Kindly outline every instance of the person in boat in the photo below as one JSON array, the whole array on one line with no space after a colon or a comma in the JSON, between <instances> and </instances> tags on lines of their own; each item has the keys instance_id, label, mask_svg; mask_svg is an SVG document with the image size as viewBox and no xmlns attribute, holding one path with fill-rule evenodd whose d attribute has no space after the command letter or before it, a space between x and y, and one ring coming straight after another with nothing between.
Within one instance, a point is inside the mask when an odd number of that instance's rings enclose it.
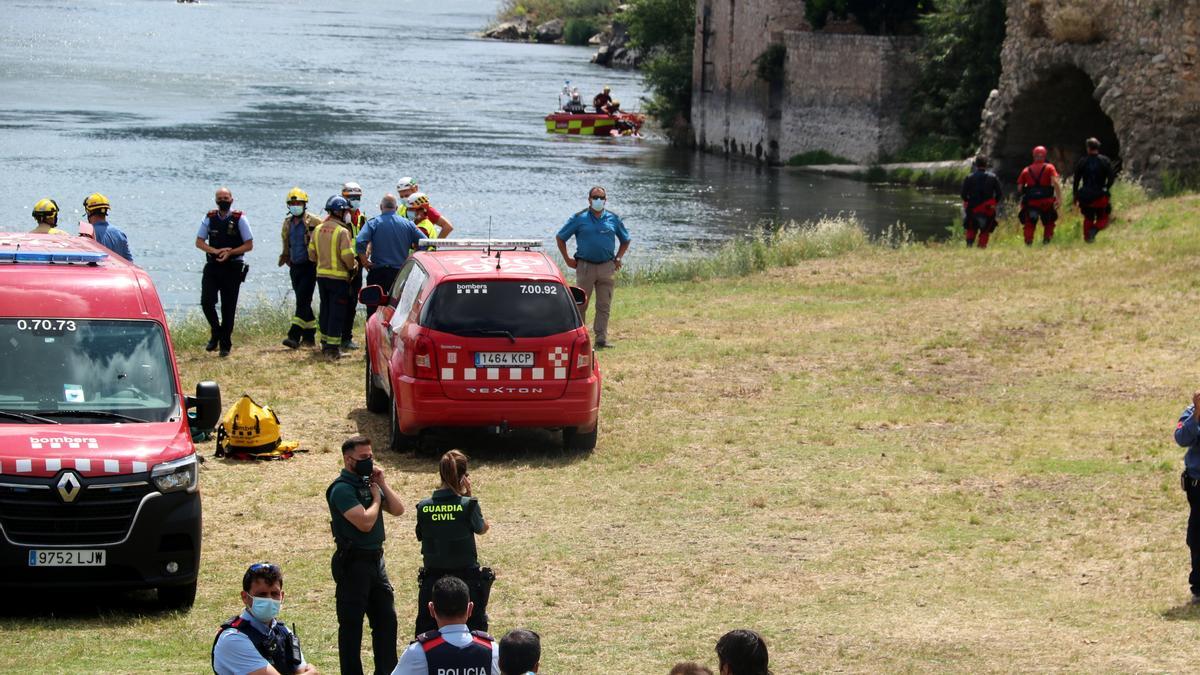
<instances>
[{"instance_id":1,"label":"person in boat","mask_svg":"<svg viewBox=\"0 0 1200 675\"><path fill-rule=\"evenodd\" d=\"M564 112L571 114L584 114L586 110L584 105L581 100L581 96L578 90L572 90L570 99L563 107Z\"/></svg>"},{"instance_id":2,"label":"person in boat","mask_svg":"<svg viewBox=\"0 0 1200 675\"><path fill-rule=\"evenodd\" d=\"M606 85L601 93L597 94L593 99L593 106L596 114L606 114L608 106L612 102L611 87Z\"/></svg>"},{"instance_id":3,"label":"person in boat","mask_svg":"<svg viewBox=\"0 0 1200 675\"><path fill-rule=\"evenodd\" d=\"M619 116L621 114L620 105L620 101L613 99L607 106L605 110L608 115L615 117Z\"/></svg>"}]
</instances>

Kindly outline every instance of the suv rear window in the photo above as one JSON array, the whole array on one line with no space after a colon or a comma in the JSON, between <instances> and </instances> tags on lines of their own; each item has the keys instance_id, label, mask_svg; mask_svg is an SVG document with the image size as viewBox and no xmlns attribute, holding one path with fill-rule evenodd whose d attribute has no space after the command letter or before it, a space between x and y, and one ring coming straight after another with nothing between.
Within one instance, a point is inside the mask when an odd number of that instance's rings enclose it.
<instances>
[{"instance_id":1,"label":"suv rear window","mask_svg":"<svg viewBox=\"0 0 1200 675\"><path fill-rule=\"evenodd\" d=\"M470 281L452 280L439 284L423 311L422 325L431 329L463 336L492 336L522 338L544 337L574 330L581 325L569 290L560 282L507 280L492 280Z\"/></svg>"}]
</instances>

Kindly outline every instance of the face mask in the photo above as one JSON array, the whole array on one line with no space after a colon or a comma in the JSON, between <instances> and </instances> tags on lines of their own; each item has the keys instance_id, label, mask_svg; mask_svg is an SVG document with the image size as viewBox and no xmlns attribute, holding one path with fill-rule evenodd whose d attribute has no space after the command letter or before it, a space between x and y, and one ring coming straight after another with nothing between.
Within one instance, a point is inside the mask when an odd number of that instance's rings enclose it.
<instances>
[{"instance_id":1,"label":"face mask","mask_svg":"<svg viewBox=\"0 0 1200 675\"><path fill-rule=\"evenodd\" d=\"M591 206L592 210L599 211L603 210L605 205L605 198L591 198Z\"/></svg>"},{"instance_id":2,"label":"face mask","mask_svg":"<svg viewBox=\"0 0 1200 675\"><path fill-rule=\"evenodd\" d=\"M281 602L267 597L253 597L249 610L252 616L259 621L265 624L269 624L278 616L281 606Z\"/></svg>"},{"instance_id":3,"label":"face mask","mask_svg":"<svg viewBox=\"0 0 1200 675\"><path fill-rule=\"evenodd\" d=\"M216 202L219 211L226 212L230 210L232 206L232 202L228 201L219 201Z\"/></svg>"},{"instance_id":4,"label":"face mask","mask_svg":"<svg viewBox=\"0 0 1200 675\"><path fill-rule=\"evenodd\" d=\"M354 209L358 209L360 205L361 201L360 199L350 199L349 202L350 206Z\"/></svg>"},{"instance_id":5,"label":"face mask","mask_svg":"<svg viewBox=\"0 0 1200 675\"><path fill-rule=\"evenodd\" d=\"M351 223L352 219L352 214L349 212L345 212L343 216L343 222L347 224Z\"/></svg>"},{"instance_id":6,"label":"face mask","mask_svg":"<svg viewBox=\"0 0 1200 675\"><path fill-rule=\"evenodd\" d=\"M301 216L304 212L305 208L304 205L289 205L288 208L289 213L293 216Z\"/></svg>"},{"instance_id":7,"label":"face mask","mask_svg":"<svg viewBox=\"0 0 1200 675\"><path fill-rule=\"evenodd\" d=\"M364 477L369 477L373 472L373 459L369 458L365 459L356 460L354 467L354 472L358 475Z\"/></svg>"},{"instance_id":8,"label":"face mask","mask_svg":"<svg viewBox=\"0 0 1200 675\"><path fill-rule=\"evenodd\" d=\"M409 199L406 197L400 197L399 199L400 203L406 206L406 208L409 204Z\"/></svg>"}]
</instances>

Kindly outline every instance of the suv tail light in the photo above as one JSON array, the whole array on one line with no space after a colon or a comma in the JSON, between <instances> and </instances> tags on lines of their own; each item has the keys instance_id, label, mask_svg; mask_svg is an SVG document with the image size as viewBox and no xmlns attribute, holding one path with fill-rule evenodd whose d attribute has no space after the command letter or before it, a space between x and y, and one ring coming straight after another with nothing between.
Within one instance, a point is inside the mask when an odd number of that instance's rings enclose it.
<instances>
[{"instance_id":1,"label":"suv tail light","mask_svg":"<svg viewBox=\"0 0 1200 675\"><path fill-rule=\"evenodd\" d=\"M413 376L418 379L437 379L437 374L434 353L434 345L432 340L425 336L418 336L414 342L413 355Z\"/></svg>"},{"instance_id":2,"label":"suv tail light","mask_svg":"<svg viewBox=\"0 0 1200 675\"><path fill-rule=\"evenodd\" d=\"M572 349L572 360L570 363L570 379L585 379L590 376L592 368L592 363L593 355L590 340L587 335L582 335L577 337Z\"/></svg>"}]
</instances>

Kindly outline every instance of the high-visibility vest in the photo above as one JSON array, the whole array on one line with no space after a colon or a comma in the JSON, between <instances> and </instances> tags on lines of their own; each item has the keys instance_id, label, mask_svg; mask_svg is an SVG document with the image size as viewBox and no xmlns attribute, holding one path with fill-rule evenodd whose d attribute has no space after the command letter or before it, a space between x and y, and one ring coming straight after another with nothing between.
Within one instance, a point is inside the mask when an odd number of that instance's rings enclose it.
<instances>
[{"instance_id":1,"label":"high-visibility vest","mask_svg":"<svg viewBox=\"0 0 1200 675\"><path fill-rule=\"evenodd\" d=\"M347 264L346 258L354 259L353 243L346 228L336 221L327 220L314 231L309 243L310 260L315 252L317 267L317 276L345 280L349 280L352 275L352 267Z\"/></svg>"}]
</instances>

